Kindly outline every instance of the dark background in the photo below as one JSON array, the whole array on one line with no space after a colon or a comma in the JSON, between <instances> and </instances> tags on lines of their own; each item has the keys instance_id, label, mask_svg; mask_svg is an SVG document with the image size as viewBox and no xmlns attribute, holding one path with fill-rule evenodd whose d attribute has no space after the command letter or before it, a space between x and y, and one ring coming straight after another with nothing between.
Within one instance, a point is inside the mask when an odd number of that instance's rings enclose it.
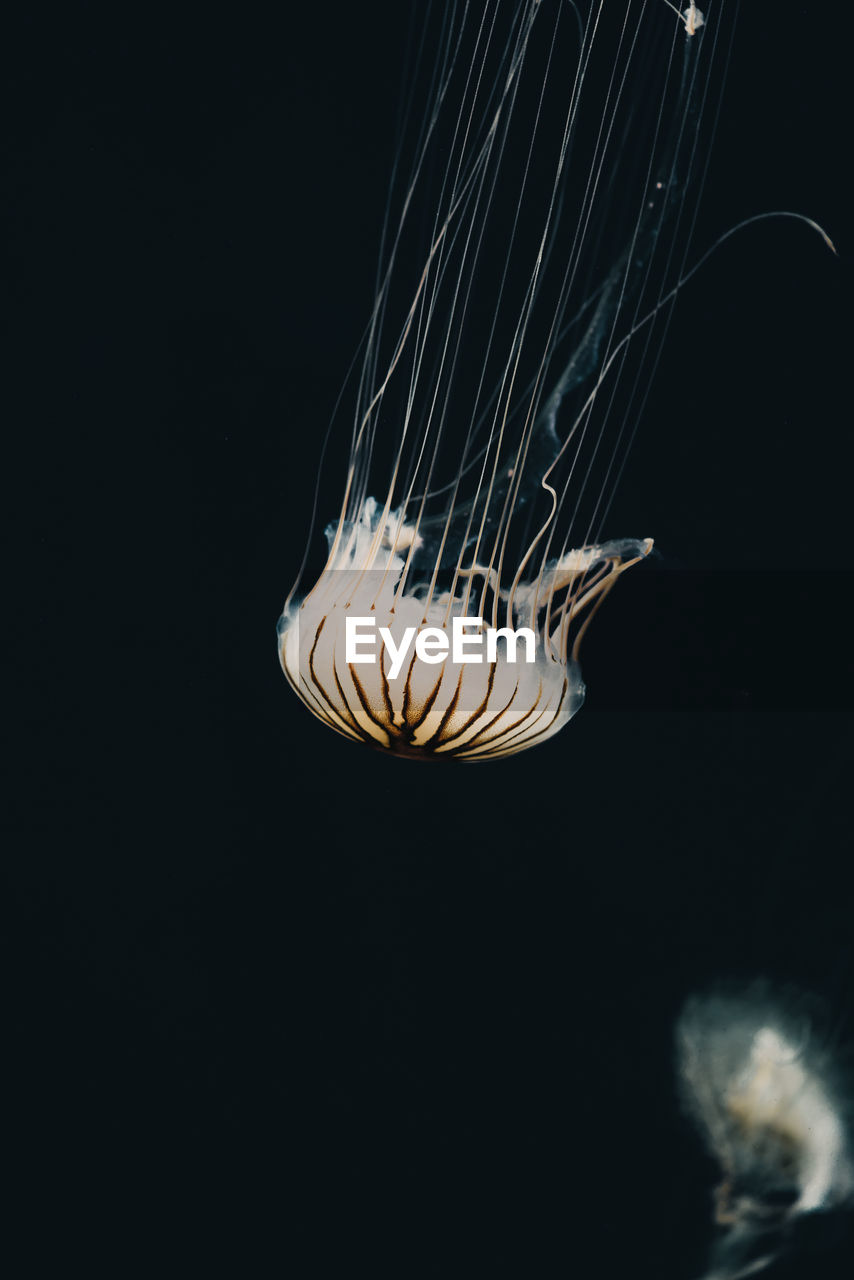
<instances>
[{"instance_id":1,"label":"dark background","mask_svg":"<svg viewBox=\"0 0 854 1280\"><path fill-rule=\"evenodd\" d=\"M583 654L589 702L549 745L494 766L421 766L360 751L313 720L288 690L276 660L273 628L302 556L320 441L369 308L409 5L31 10L7 34L4 75L7 359L8 634L21 645L6 673L17 774L5 807L10 884L5 973L13 1164L30 1274L44 1275L46 1250L121 1275L152 1249L160 1272L197 1274L215 1258L231 1274L568 1275L691 1277L702 1269L715 1171L676 1105L672 1027L685 996L715 981L763 976L818 992L826 1006L828 1045L843 1056L851 1038L850 753L852 731L849 614L851 208L847 188L849 55L834 15L803 4L743 7L697 241L702 246L743 217L770 208L802 210L828 228L841 258L794 222L766 223L733 239L683 293L613 514L610 536L655 534L661 560L630 573L598 617ZM852 1239L841 1231L785 1274L850 1276Z\"/></svg>"}]
</instances>

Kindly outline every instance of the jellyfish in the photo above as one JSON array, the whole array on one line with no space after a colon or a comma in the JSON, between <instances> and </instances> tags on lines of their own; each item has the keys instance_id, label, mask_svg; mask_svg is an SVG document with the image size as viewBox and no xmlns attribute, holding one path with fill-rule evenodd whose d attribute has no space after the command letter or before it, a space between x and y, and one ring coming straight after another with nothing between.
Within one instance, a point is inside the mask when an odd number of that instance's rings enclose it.
<instances>
[{"instance_id":1,"label":"jellyfish","mask_svg":"<svg viewBox=\"0 0 854 1280\"><path fill-rule=\"evenodd\" d=\"M854 1164L852 1158L848 1091L831 1054L822 1046L802 997L776 993L765 984L758 983L738 993L693 998L686 1006L677 1027L677 1049L680 1083L687 1112L697 1125L724 1175L715 1195L715 1220L718 1231L706 1280L736 1280L763 1270L790 1247L799 1224L854 1204Z\"/></svg>"},{"instance_id":2,"label":"jellyfish","mask_svg":"<svg viewBox=\"0 0 854 1280\"><path fill-rule=\"evenodd\" d=\"M327 456L345 458L339 514L326 525L327 555L312 585L306 586L312 541L278 624L278 656L290 686L316 718L351 740L408 758L478 761L509 755L550 739L577 711L586 695L578 658L588 625L622 573L651 555L654 540L609 530L610 508L661 352L676 293L699 266L689 258L729 41L723 0L681 11L663 0L579 4L556 0L470 5L449 2L437 30L428 29L405 79L411 90L400 128L382 236L373 308L345 392L354 405L349 423L332 425ZM429 105L421 117L413 104L423 96Z\"/></svg>"}]
</instances>

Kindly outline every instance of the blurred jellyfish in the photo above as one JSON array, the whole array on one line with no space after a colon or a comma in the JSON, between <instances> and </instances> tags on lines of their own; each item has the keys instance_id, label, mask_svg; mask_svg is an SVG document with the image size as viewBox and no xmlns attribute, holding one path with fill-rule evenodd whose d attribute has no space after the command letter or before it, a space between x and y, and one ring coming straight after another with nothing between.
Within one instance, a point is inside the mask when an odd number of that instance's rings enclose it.
<instances>
[{"instance_id":1,"label":"blurred jellyfish","mask_svg":"<svg viewBox=\"0 0 854 1280\"><path fill-rule=\"evenodd\" d=\"M313 588L302 588L309 552L278 624L279 654L286 677L306 706L327 725L354 740L414 758L487 759L516 752L556 734L584 701L578 649L588 623L621 573L650 554L651 538L604 537L610 506L649 387L676 292L697 266L686 267L726 59L725 0L675 14L664 0L631 0L621 6L551 0L463 5L449 0L430 56L428 31L406 81L412 89L400 133L381 245L375 302L352 381L355 402L339 516L325 529L329 553ZM421 96L431 104L422 120L412 106Z\"/></svg>"},{"instance_id":2,"label":"blurred jellyfish","mask_svg":"<svg viewBox=\"0 0 854 1280\"><path fill-rule=\"evenodd\" d=\"M854 1175L847 1096L832 1058L817 1043L811 1019L797 1011L797 1001L773 995L765 986L757 985L738 995L694 998L686 1006L677 1029L678 1066L685 1104L724 1174L716 1193L715 1218L719 1230L706 1280L734 1280L761 1271L791 1246L796 1225L810 1216L850 1206L854 1197Z\"/></svg>"}]
</instances>

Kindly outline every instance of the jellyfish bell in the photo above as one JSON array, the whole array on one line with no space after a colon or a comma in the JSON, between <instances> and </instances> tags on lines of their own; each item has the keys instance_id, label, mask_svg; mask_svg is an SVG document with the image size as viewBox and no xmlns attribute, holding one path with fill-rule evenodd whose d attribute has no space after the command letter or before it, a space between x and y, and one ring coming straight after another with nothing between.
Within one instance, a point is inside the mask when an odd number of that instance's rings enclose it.
<instances>
[{"instance_id":1,"label":"jellyfish bell","mask_svg":"<svg viewBox=\"0 0 854 1280\"><path fill-rule=\"evenodd\" d=\"M480 760L513 753L552 737L583 703L579 648L591 618L623 571L650 555L652 539L610 536L610 506L661 350L669 312L685 273L724 57L717 18L725 3L674 13L664 1L619 6L528 0L520 4L448 7L430 45L426 36L407 79L411 93L398 144L381 244L375 301L347 393L355 404L345 444L332 432L329 460L346 456L339 513L326 530L328 554L313 585L304 571L287 600L278 628L280 661L289 682L309 710L343 736L409 757ZM379 644L355 653L352 620L370 619ZM534 656L517 654L520 631L534 633ZM479 638L483 647L454 648L455 633ZM411 105L421 96L429 103L423 117ZM489 632L499 634L490 659Z\"/></svg>"},{"instance_id":2,"label":"jellyfish bell","mask_svg":"<svg viewBox=\"0 0 854 1280\"><path fill-rule=\"evenodd\" d=\"M293 688L318 718L347 737L409 757L476 760L510 754L552 736L570 719L585 697L576 655L585 623L577 628L571 650L568 644L578 618L590 615L620 573L651 550L651 543L617 542L565 553L539 582L518 584L515 591L501 589L495 574L489 587L494 621L503 624L484 628L483 613L473 613L472 591L463 586L456 593L405 589L403 551L419 537L412 531L387 545L378 528L376 504L368 499L358 527L307 597L288 606L279 626L281 663ZM467 583L488 571L477 569L467 574ZM339 529L332 526L327 532L333 546Z\"/></svg>"}]
</instances>

